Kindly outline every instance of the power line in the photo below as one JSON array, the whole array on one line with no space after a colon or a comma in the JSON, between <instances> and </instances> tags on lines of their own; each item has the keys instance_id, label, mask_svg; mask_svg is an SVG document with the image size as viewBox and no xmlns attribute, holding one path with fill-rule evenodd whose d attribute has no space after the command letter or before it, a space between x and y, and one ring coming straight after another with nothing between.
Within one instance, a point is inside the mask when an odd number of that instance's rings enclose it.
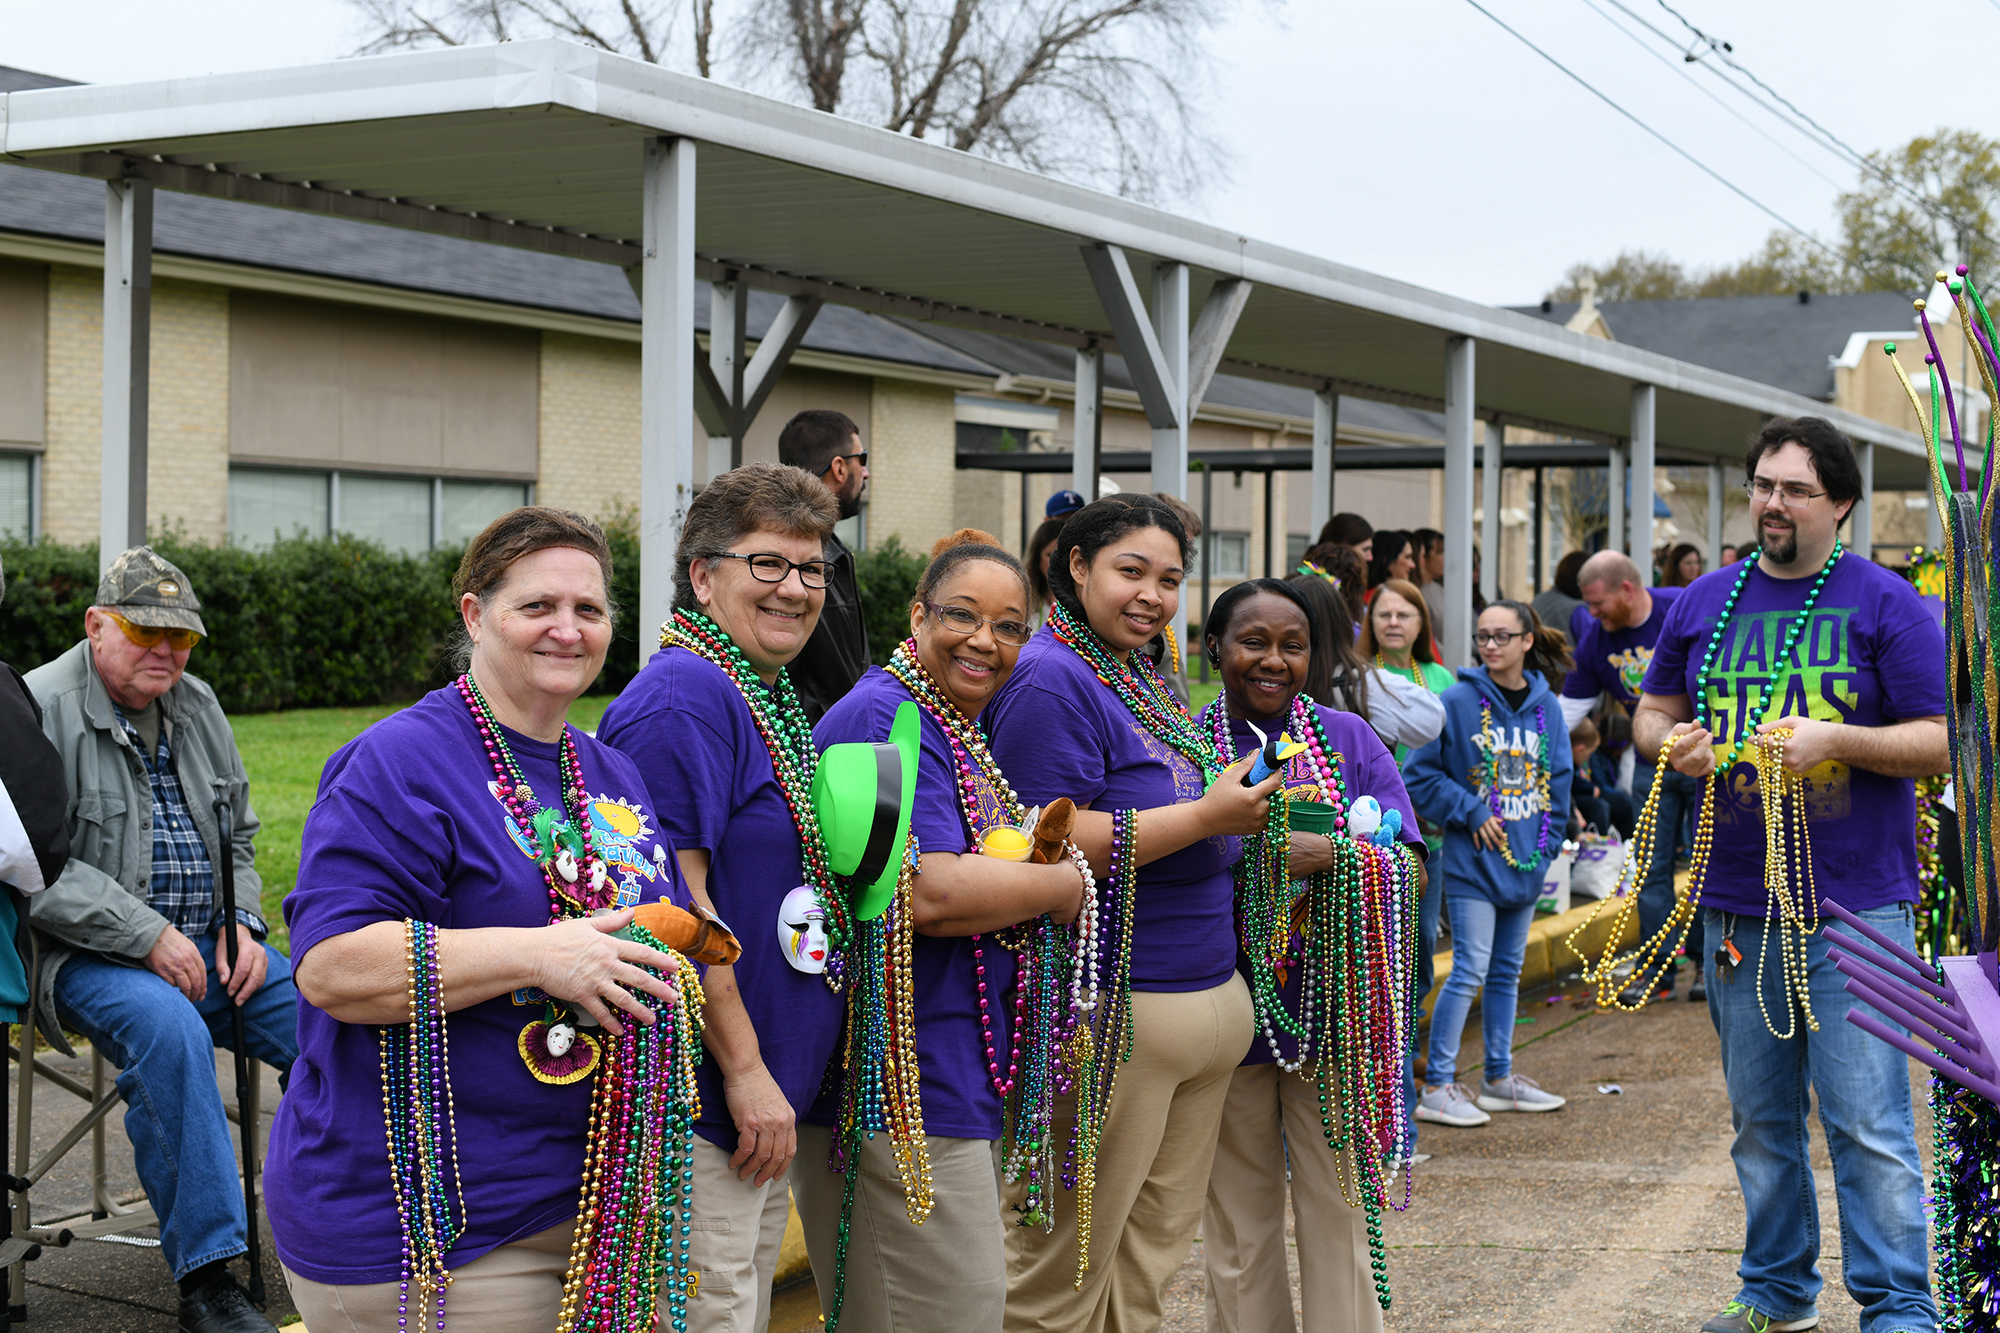
<instances>
[{"instance_id":1,"label":"power line","mask_svg":"<svg viewBox=\"0 0 2000 1333\"><path fill-rule=\"evenodd\" d=\"M1714 180L1809 243L1832 254L1830 247L1724 176L1607 95L1475 0L1465 0L1468 4L1594 96Z\"/></svg>"},{"instance_id":2,"label":"power line","mask_svg":"<svg viewBox=\"0 0 2000 1333\"><path fill-rule=\"evenodd\" d=\"M1672 61L1599 7L1594 0L1581 0L1584 4L1641 49L1685 80L1700 93L1807 170L1835 189L1843 189L1842 184L1827 175L1726 102L1711 89L1700 84L1687 72L1684 64ZM1664 34L1635 15L1631 15L1636 21L1664 38ZM1630 16L1630 12L1615 0L1607 1ZM1992 0L1997 6L2000 0Z\"/></svg>"}]
</instances>

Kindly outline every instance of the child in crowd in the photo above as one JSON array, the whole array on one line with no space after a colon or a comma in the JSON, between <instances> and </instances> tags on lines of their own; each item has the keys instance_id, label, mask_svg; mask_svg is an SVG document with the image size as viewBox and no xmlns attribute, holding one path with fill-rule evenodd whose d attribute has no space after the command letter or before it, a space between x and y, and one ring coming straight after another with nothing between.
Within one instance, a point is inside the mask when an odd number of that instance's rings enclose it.
<instances>
[{"instance_id":1,"label":"child in crowd","mask_svg":"<svg viewBox=\"0 0 2000 1333\"><path fill-rule=\"evenodd\" d=\"M1570 729L1569 738L1574 763L1572 837L1588 829L1600 834L1616 832L1629 841L1634 821L1633 803L1629 794L1616 788L1615 766L1603 752L1600 734L1592 720L1586 716Z\"/></svg>"}]
</instances>

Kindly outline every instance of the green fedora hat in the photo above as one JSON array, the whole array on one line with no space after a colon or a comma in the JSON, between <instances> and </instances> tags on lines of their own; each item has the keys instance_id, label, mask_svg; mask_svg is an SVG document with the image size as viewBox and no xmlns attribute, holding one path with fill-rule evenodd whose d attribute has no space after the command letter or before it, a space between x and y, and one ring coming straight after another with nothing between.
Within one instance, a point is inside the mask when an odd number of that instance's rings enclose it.
<instances>
[{"instance_id":1,"label":"green fedora hat","mask_svg":"<svg viewBox=\"0 0 2000 1333\"><path fill-rule=\"evenodd\" d=\"M868 920L881 915L893 899L909 835L920 750L920 712L914 700L898 705L887 743L854 742L831 745L821 754L811 787L811 797L834 872L849 879L855 919Z\"/></svg>"}]
</instances>

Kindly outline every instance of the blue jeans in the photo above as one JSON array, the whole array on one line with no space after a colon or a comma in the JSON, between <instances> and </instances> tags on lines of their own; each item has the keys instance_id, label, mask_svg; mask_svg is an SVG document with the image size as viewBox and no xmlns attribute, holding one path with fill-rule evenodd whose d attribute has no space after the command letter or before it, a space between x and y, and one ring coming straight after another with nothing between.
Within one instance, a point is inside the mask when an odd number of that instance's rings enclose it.
<instances>
[{"instance_id":1,"label":"blue jeans","mask_svg":"<svg viewBox=\"0 0 2000 1333\"><path fill-rule=\"evenodd\" d=\"M1676 902L1674 879L1675 846L1685 821L1697 813L1704 794L1704 782L1669 768L1657 812L1655 850L1639 893L1638 915L1642 942L1653 938L1669 919ZM1686 955L1699 967L1704 956L1704 913L1697 911L1685 934ZM1633 777L1634 798L1643 806L1656 779L1656 766L1637 760ZM1645 979L1671 991L1675 975L1670 957L1661 971Z\"/></svg>"},{"instance_id":2,"label":"blue jeans","mask_svg":"<svg viewBox=\"0 0 2000 1333\"><path fill-rule=\"evenodd\" d=\"M1473 998L1484 988L1481 1001L1486 1080L1497 1081L1510 1073L1519 982L1527 936L1536 911L1533 900L1517 908L1499 908L1483 897L1452 897L1453 963L1432 1013L1426 1084L1434 1086L1454 1082L1461 1035Z\"/></svg>"},{"instance_id":3,"label":"blue jeans","mask_svg":"<svg viewBox=\"0 0 2000 1333\"><path fill-rule=\"evenodd\" d=\"M1782 1322L1812 1314L1823 1281L1818 1271L1819 1219L1808 1145L1808 1093L1816 1095L1835 1178L1846 1291L1862 1306L1860 1333L1935 1330L1937 1315L1929 1290L1925 1190L1916 1146L1906 1056L1845 1020L1852 1008L1884 1017L1848 994L1819 934L1808 941L1808 985L1817 1033L1802 1023L1789 1041L1773 1037L1758 1003L1758 960L1764 944L1764 920L1711 910L1706 913L1708 938L1733 940L1744 960L1725 977L1708 958L1708 1007L1719 1037L1735 1135L1731 1150L1747 1211L1739 1300ZM1913 949L1913 911L1908 903L1858 913L1882 933ZM1763 1002L1780 1031L1787 1027L1780 960L1774 940L1763 973Z\"/></svg>"},{"instance_id":4,"label":"blue jeans","mask_svg":"<svg viewBox=\"0 0 2000 1333\"><path fill-rule=\"evenodd\" d=\"M194 941L208 969L205 1000L191 1004L175 986L149 970L97 954L79 953L67 960L56 977L55 994L60 1022L85 1037L121 1070L116 1085L126 1104L125 1129L133 1145L137 1174L160 1220L161 1249L176 1279L203 1265L247 1252L246 1217L231 1128L218 1092L213 1051L231 1043L230 1003L214 969L215 935ZM267 980L244 1007L245 1029L250 1056L287 1071L297 1057L297 995L286 956L266 944Z\"/></svg>"},{"instance_id":5,"label":"blue jeans","mask_svg":"<svg viewBox=\"0 0 2000 1333\"><path fill-rule=\"evenodd\" d=\"M1418 1019L1422 1001L1435 984L1434 955L1439 934L1442 905L1442 879L1437 865L1432 863L1420 901L1419 920L1420 948L1414 972L1410 1009L1409 1041L1404 1060L1406 1104L1412 1111L1407 1121L1406 1139L1399 1153L1405 1157L1415 1156L1419 1125L1413 1113L1418 1099L1418 1089L1414 1071L1414 1058L1418 1037Z\"/></svg>"}]
</instances>

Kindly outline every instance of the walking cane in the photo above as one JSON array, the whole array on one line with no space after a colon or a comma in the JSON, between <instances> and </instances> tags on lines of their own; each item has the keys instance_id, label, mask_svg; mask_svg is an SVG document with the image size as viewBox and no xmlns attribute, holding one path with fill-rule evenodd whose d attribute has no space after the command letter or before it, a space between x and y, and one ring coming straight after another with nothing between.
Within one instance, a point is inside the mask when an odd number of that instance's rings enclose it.
<instances>
[{"instance_id":1,"label":"walking cane","mask_svg":"<svg viewBox=\"0 0 2000 1333\"><path fill-rule=\"evenodd\" d=\"M230 1006L242 1154L250 1301L261 1311L266 1305L266 1294L261 1267L261 1241L256 1202L256 1185L258 1124L253 1106L243 1009L231 993ZM224 927L220 935L232 981L237 977L239 965L233 850L233 810L227 779L216 778L213 807L219 830Z\"/></svg>"}]
</instances>

